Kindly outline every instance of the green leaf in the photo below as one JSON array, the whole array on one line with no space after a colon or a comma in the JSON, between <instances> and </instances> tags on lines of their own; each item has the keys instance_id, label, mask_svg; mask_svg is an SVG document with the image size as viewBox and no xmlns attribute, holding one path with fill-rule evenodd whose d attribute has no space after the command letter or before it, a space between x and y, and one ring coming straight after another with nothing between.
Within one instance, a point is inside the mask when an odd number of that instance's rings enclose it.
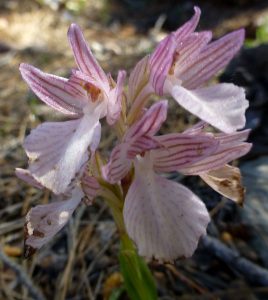
<instances>
[{"instance_id":1,"label":"green leaf","mask_svg":"<svg viewBox=\"0 0 268 300\"><path fill-rule=\"evenodd\" d=\"M149 268L144 260L138 255L134 246L131 240L125 235L121 240L121 247L119 256L121 272L123 276L124 280L124 284L129 296L133 300L157 300L157 293L154 279Z\"/></svg>"}]
</instances>

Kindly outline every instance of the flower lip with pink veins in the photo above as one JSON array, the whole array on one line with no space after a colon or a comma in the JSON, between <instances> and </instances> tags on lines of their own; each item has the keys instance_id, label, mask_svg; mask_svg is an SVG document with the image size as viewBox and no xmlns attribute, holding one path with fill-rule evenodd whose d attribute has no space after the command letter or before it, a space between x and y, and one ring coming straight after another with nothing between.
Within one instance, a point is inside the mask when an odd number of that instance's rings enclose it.
<instances>
[{"instance_id":1,"label":"flower lip with pink veins","mask_svg":"<svg viewBox=\"0 0 268 300\"><path fill-rule=\"evenodd\" d=\"M188 257L192 255L196 248L200 237L206 234L206 228L210 220L206 207L202 201L188 189L180 184L167 179L156 174L153 169L153 162L150 158L149 152L143 157L137 157L135 160L135 178L131 185L126 197L123 214L126 227L129 236L133 239L137 246L139 254L148 258L154 258L163 261L171 261L180 257Z\"/></svg>"}]
</instances>

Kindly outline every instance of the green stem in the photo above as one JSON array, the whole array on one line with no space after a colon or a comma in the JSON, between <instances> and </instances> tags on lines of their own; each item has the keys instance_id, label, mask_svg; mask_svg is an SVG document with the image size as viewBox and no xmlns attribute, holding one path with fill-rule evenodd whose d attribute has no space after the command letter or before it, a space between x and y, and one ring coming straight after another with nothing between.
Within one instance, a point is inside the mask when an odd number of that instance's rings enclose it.
<instances>
[{"instance_id":1,"label":"green stem","mask_svg":"<svg viewBox=\"0 0 268 300\"><path fill-rule=\"evenodd\" d=\"M157 294L155 282L152 274L147 264L142 257L137 254L136 248L133 243L130 239L127 234L121 235L121 239L120 256L119 254L121 272L123 276L124 280L125 287L131 300L157 300Z\"/></svg>"},{"instance_id":2,"label":"green stem","mask_svg":"<svg viewBox=\"0 0 268 300\"><path fill-rule=\"evenodd\" d=\"M138 255L135 245L128 235L125 228L123 216L123 211L124 199L132 179L128 178L129 180L122 181L122 189L116 188L116 186L100 181L102 186L102 190L101 194L110 208L120 235L121 243L119 256L121 273L124 279L124 286L131 300L157 300L157 294L155 282L151 272L143 258Z\"/></svg>"}]
</instances>

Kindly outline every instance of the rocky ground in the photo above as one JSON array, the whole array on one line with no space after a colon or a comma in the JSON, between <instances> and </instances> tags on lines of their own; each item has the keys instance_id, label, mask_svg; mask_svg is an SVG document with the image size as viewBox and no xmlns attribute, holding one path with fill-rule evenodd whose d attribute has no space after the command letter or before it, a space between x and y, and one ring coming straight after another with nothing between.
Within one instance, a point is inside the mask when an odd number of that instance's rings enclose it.
<instances>
[{"instance_id":1,"label":"rocky ground","mask_svg":"<svg viewBox=\"0 0 268 300\"><path fill-rule=\"evenodd\" d=\"M28 62L46 71L67 77L74 61L65 36L70 22L79 22L96 56L105 70L115 75L118 68L124 68L129 72L139 58L150 52L158 41L169 31L176 28L191 15L193 5L198 4L203 11L200 29L212 29L216 37L235 29L245 27L247 31L246 45L238 56L219 77L219 81L230 81L245 87L251 104L247 114L247 127L252 128L250 139L254 144L253 150L240 163L247 191L245 206L241 208L215 193L194 177L177 178L191 188L204 200L212 216L208 237L201 242L195 255L190 259L177 261L174 265L152 262L150 266L157 281L159 299L268 299L268 191L267 187L268 173L268 19L268 1L251 0L229 1L170 1L143 0L135 1L87 1L12 0L0 2L0 171L0 299L128 299L123 290L118 263L118 235L107 207L100 199L91 207L81 206L68 226L29 260L22 259L24 217L31 206L49 202L49 192L41 192L24 184L14 176L14 167L26 167L27 160L21 145L25 135L44 120L57 120L61 117L39 102L21 79L18 68L20 62ZM181 130L196 121L174 104L166 129ZM101 147L104 151L110 147L113 140L112 132L104 131Z\"/></svg>"}]
</instances>

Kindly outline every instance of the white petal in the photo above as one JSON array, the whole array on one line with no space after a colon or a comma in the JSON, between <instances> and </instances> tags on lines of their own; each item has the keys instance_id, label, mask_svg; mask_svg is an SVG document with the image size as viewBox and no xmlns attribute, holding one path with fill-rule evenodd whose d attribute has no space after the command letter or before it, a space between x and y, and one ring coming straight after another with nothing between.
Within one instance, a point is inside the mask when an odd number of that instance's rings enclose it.
<instances>
[{"instance_id":1,"label":"white petal","mask_svg":"<svg viewBox=\"0 0 268 300\"><path fill-rule=\"evenodd\" d=\"M206 228L209 221L209 215L205 206L201 200L187 188L175 182L168 180L153 173L145 162L145 165L139 166L135 165L135 178L129 189L125 202L123 211L126 228L129 235L134 241L137 246L139 254L148 258L154 258L165 261L170 261L180 257L188 257L192 255L196 248L200 237L206 234Z\"/></svg>"},{"instance_id":2,"label":"white petal","mask_svg":"<svg viewBox=\"0 0 268 300\"><path fill-rule=\"evenodd\" d=\"M208 123L224 132L229 133L241 128L245 127L245 111L248 106L248 102L245 98L244 90L232 84L218 84L211 87L194 90L188 90L181 86L175 86L171 89L171 93L174 98L179 104L192 113Z\"/></svg>"},{"instance_id":3,"label":"white petal","mask_svg":"<svg viewBox=\"0 0 268 300\"><path fill-rule=\"evenodd\" d=\"M39 205L31 209L28 213L26 217L25 232L25 256L28 257L37 249L41 248L41 247L52 239L54 235L62 229L71 217L73 212L80 202L83 196L83 192L78 188L73 190L70 200L60 201L44 205Z\"/></svg>"},{"instance_id":4,"label":"white petal","mask_svg":"<svg viewBox=\"0 0 268 300\"><path fill-rule=\"evenodd\" d=\"M16 176L20 179L32 186L39 189L43 189L44 187L37 181L35 179L29 171L29 170L26 169L16 168L15 171Z\"/></svg>"},{"instance_id":5,"label":"white petal","mask_svg":"<svg viewBox=\"0 0 268 300\"><path fill-rule=\"evenodd\" d=\"M50 122L42 124L32 131L30 135L25 139L24 147L30 160L29 170L36 180L49 189L51 189L56 195L64 192L74 176L80 169L83 164L88 158L88 148L91 143L96 149L96 141L99 137L100 128L98 114L85 114L81 119L62 122Z\"/></svg>"}]
</instances>

